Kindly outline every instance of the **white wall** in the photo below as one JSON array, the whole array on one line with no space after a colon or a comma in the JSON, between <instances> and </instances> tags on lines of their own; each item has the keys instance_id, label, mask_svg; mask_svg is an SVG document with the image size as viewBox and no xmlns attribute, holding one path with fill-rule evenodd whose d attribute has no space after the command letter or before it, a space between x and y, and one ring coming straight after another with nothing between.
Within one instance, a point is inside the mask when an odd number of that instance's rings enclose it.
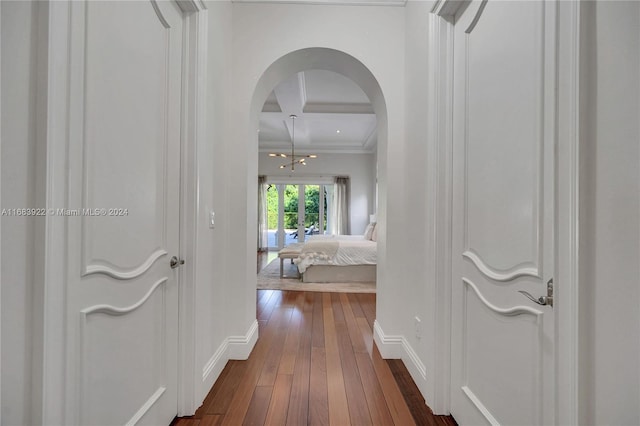
<instances>
[{"instance_id":1,"label":"white wall","mask_svg":"<svg viewBox=\"0 0 640 426\"><path fill-rule=\"evenodd\" d=\"M583 7L582 35L583 39L582 85L581 192L580 237L581 277L580 281L581 373L580 424L640 424L640 245L640 165L639 139L640 102L640 4L636 2L585 2Z\"/></svg>"},{"instance_id":2,"label":"white wall","mask_svg":"<svg viewBox=\"0 0 640 426\"><path fill-rule=\"evenodd\" d=\"M308 161L308 165L301 170L297 167L295 173L278 168L283 163L276 158L269 157L267 153L259 153L258 174L269 176L290 176L294 183L296 177L313 176L322 176L326 177L339 176L350 176L351 192L350 217L351 233L355 235L363 233L365 228L369 221L369 215L374 213L375 163L373 163L374 154L321 154L316 158Z\"/></svg>"},{"instance_id":3,"label":"white wall","mask_svg":"<svg viewBox=\"0 0 640 426\"><path fill-rule=\"evenodd\" d=\"M230 96L231 69L228 65L231 61L231 6L229 2L212 1L207 3L208 31L206 113L206 137L198 148L198 248L196 280L196 347L195 362L196 396L197 402L201 402L209 391L227 360L228 353L221 352L224 348L227 337L232 334L227 317L231 307L227 302L228 272L226 258L227 238L233 238L233 234L225 225L228 212L226 198L230 183L225 165L225 147L223 142L227 129L228 104ZM215 213L216 225L214 229L209 229L209 213L212 209Z\"/></svg>"},{"instance_id":4,"label":"white wall","mask_svg":"<svg viewBox=\"0 0 640 426\"><path fill-rule=\"evenodd\" d=\"M394 304L395 322L382 322L385 333L403 335L425 367L426 375L424 379L414 368L412 372L414 380L426 396L429 404L433 405L436 343L435 338L435 314L436 299L434 275L435 270L433 246L436 233L432 224L435 219L434 205L435 201L430 171L427 167L429 157L433 152L429 145L436 142L428 140L429 128L427 104L429 104L428 75L428 45L429 37L428 16L433 2L419 1L409 1L405 7L406 19L406 113L405 124L406 128L405 179L404 191L407 228L403 238L411 242L411 251L404 256L403 261L404 272L402 277L405 284ZM416 337L414 321L416 316L421 319L422 331L420 338ZM405 362L411 370L411 361L405 358Z\"/></svg>"},{"instance_id":5,"label":"white wall","mask_svg":"<svg viewBox=\"0 0 640 426\"><path fill-rule=\"evenodd\" d=\"M36 161L35 132L35 113L36 29L35 22L36 4L32 2L3 2L1 10L1 42L2 66L1 75L2 111L1 132L2 190L1 209L35 207L35 165ZM32 303L34 244L34 218L2 216L2 288L1 331L2 341L1 367L2 385L1 424L31 424L30 410L31 352Z\"/></svg>"}]
</instances>

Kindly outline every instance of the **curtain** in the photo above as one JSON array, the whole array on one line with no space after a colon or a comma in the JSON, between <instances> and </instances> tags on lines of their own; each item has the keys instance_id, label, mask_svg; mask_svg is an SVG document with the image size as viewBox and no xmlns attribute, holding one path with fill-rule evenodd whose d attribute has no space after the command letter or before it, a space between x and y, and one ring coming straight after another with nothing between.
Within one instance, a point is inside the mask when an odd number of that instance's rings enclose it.
<instances>
[{"instance_id":1,"label":"curtain","mask_svg":"<svg viewBox=\"0 0 640 426\"><path fill-rule=\"evenodd\" d=\"M350 235L350 210L349 206L350 202L350 183L348 177L335 177L334 194L332 206L332 226L331 233L337 234Z\"/></svg>"},{"instance_id":2,"label":"curtain","mask_svg":"<svg viewBox=\"0 0 640 426\"><path fill-rule=\"evenodd\" d=\"M268 187L265 176L258 176L258 242L257 246L259 251L266 251L268 248L268 237L267 214L267 189Z\"/></svg>"}]
</instances>

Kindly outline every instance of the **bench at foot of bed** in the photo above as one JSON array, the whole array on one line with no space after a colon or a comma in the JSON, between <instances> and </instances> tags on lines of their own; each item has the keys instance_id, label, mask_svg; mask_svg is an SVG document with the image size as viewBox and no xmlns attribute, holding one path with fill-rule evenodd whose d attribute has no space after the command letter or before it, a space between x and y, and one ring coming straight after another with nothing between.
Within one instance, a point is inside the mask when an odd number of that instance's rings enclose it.
<instances>
[{"instance_id":1,"label":"bench at foot of bed","mask_svg":"<svg viewBox=\"0 0 640 426\"><path fill-rule=\"evenodd\" d=\"M294 243L285 247L277 253L280 260L280 278L299 278L299 274L295 277L288 277L283 275L283 265L284 259L290 259L292 264L294 259L299 257L301 253L303 243Z\"/></svg>"}]
</instances>

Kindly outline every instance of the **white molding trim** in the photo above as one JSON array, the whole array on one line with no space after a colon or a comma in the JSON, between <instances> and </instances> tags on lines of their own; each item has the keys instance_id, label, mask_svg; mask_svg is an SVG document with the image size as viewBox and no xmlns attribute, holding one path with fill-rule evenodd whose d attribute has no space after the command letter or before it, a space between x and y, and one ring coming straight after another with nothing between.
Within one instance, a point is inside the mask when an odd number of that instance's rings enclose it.
<instances>
[{"instance_id":1,"label":"white molding trim","mask_svg":"<svg viewBox=\"0 0 640 426\"><path fill-rule=\"evenodd\" d=\"M495 418L484 404L480 400L469 388L468 386L462 386L462 391L472 403L480 412L485 418L489 424L494 425L501 425Z\"/></svg>"},{"instance_id":2,"label":"white molding trim","mask_svg":"<svg viewBox=\"0 0 640 426\"><path fill-rule=\"evenodd\" d=\"M0 329L0 365L2 365L2 337L1 326ZM0 376L0 404L2 400L2 384L1 373ZM2 308L1 310L2 303L1 290L0 293L0 318L2 318ZM1 182L2 180L1 178L2 174L0 165L0 200L2 199L1 194ZM2 260L1 245L0 248L0 270L2 270ZM0 223L0 241L2 241L2 233L1 220ZM0 148L2 145L2 138L1 136L2 132L0 131ZM0 2L0 16L2 16L2 5ZM0 274L0 289L4 287L1 285L2 280ZM0 58L2 53L1 44L0 46ZM0 107L0 117L2 117L1 105ZM0 34L2 33L1 22L0 24ZM0 100L2 91L0 85ZM0 82L1 80L1 70L0 72ZM0 128L1 130L1 122L0 124Z\"/></svg>"},{"instance_id":3,"label":"white molding trim","mask_svg":"<svg viewBox=\"0 0 640 426\"><path fill-rule=\"evenodd\" d=\"M490 310L497 314L505 316L514 316L524 314L530 314L538 317L543 314L543 312L525 305L517 306L510 308L501 308L493 304L484 296L473 282L466 278L462 278L463 283L473 290L476 295L481 302Z\"/></svg>"},{"instance_id":4,"label":"white molding trim","mask_svg":"<svg viewBox=\"0 0 640 426\"><path fill-rule=\"evenodd\" d=\"M213 385L219 376L229 359L247 360L258 338L258 323L255 319L244 336L230 336L224 339L218 348L204 366L202 370L201 382L203 391L200 399L204 399L208 391Z\"/></svg>"},{"instance_id":5,"label":"white molding trim","mask_svg":"<svg viewBox=\"0 0 640 426\"><path fill-rule=\"evenodd\" d=\"M434 315L435 345L433 352L435 369L431 386L433 399L430 405L435 414L449 414L451 405L451 318L452 226L453 192L453 65L453 16L462 3L455 1L447 0L436 2L429 16L429 71L428 78L429 90L432 95L428 106L429 138L433 145L433 154L427 168L431 171L432 191L436 194L434 243L435 265L433 276L437 303Z\"/></svg>"},{"instance_id":6,"label":"white molding trim","mask_svg":"<svg viewBox=\"0 0 640 426\"><path fill-rule=\"evenodd\" d=\"M67 183L68 175L66 164L69 136L69 92L71 11L71 3L49 1L39 5L39 23L44 25L39 28L38 55L38 67L41 71L38 86L37 124L38 160L44 167L37 179L38 195L46 208L60 208L68 205ZM70 422L71 417L70 401L67 397L68 385L66 377L69 366L66 355L67 325L66 318L67 248L67 221L65 217L45 216L43 229L38 229L38 244L43 244L38 250L36 262L43 284L36 298L42 305L34 304L34 311L41 310L42 315L34 331L34 337L41 333L43 339L37 342L35 351L40 351L35 356L42 363L35 370L41 377L34 377L32 385L34 389L32 423L37 424L65 424Z\"/></svg>"},{"instance_id":7,"label":"white molding trim","mask_svg":"<svg viewBox=\"0 0 640 426\"><path fill-rule=\"evenodd\" d=\"M305 73L306 72L302 71L297 74L299 87L300 101L303 109L303 111L307 103L307 91L306 84Z\"/></svg>"},{"instance_id":8,"label":"white molding trim","mask_svg":"<svg viewBox=\"0 0 640 426\"><path fill-rule=\"evenodd\" d=\"M166 387L159 387L154 393L143 405L125 425L128 426L135 426L139 421L153 406L164 393L166 391Z\"/></svg>"},{"instance_id":9,"label":"white molding trim","mask_svg":"<svg viewBox=\"0 0 640 426\"><path fill-rule=\"evenodd\" d=\"M232 3L243 3L266 4L270 3L281 4L294 4L317 5L328 5L351 6L381 6L404 7L409 0L381 0L377 1L371 0L231 0Z\"/></svg>"},{"instance_id":10,"label":"white molding trim","mask_svg":"<svg viewBox=\"0 0 640 426\"><path fill-rule=\"evenodd\" d=\"M228 359L227 355L228 349L228 339L227 337L214 353L204 366L202 370L202 382L206 384L212 376L216 378L211 380L211 383L215 382L221 371Z\"/></svg>"},{"instance_id":11,"label":"white molding trim","mask_svg":"<svg viewBox=\"0 0 640 426\"><path fill-rule=\"evenodd\" d=\"M377 134L376 137L376 143L364 148L353 145L345 148L334 147L336 148L327 148L327 147L318 149L300 148L296 148L296 153L303 154L372 154L376 152L377 146ZM277 143L275 144L271 144L266 147L260 147L258 150L259 153L269 153L275 151L287 151L287 146L283 143ZM290 149L290 143L289 145L289 151Z\"/></svg>"},{"instance_id":12,"label":"white molding trim","mask_svg":"<svg viewBox=\"0 0 640 426\"><path fill-rule=\"evenodd\" d=\"M488 0L481 0L481 2L480 6L477 11L476 14L466 30L465 31L466 34L470 34L474 29L478 22L487 4Z\"/></svg>"},{"instance_id":13,"label":"white molding trim","mask_svg":"<svg viewBox=\"0 0 640 426\"><path fill-rule=\"evenodd\" d=\"M534 266L528 266L529 262L524 264L520 264L506 270L499 270L491 266L483 260L477 252L471 248L462 253L463 258L469 259L482 274L495 281L504 282L513 280L520 277L527 276L538 278L540 278L538 268Z\"/></svg>"},{"instance_id":14,"label":"white molding trim","mask_svg":"<svg viewBox=\"0 0 640 426\"><path fill-rule=\"evenodd\" d=\"M150 0L153 8L158 18L165 29L169 29L170 27L166 19L159 8L158 3L157 5L157 0Z\"/></svg>"},{"instance_id":15,"label":"white molding trim","mask_svg":"<svg viewBox=\"0 0 640 426\"><path fill-rule=\"evenodd\" d=\"M199 12L207 9L206 5L204 0L175 0L183 12L188 13Z\"/></svg>"},{"instance_id":16,"label":"white molding trim","mask_svg":"<svg viewBox=\"0 0 640 426\"><path fill-rule=\"evenodd\" d=\"M581 2L560 2L558 6L559 21L563 24L558 26L558 96L558 118L556 180L556 250L555 293L556 301L554 308L556 327L556 424L578 424L579 420L579 291L579 237L580 121L580 24Z\"/></svg>"},{"instance_id":17,"label":"white molding trim","mask_svg":"<svg viewBox=\"0 0 640 426\"><path fill-rule=\"evenodd\" d=\"M160 285L167 282L168 278L165 277L157 281L156 281L143 297L139 301L132 305L120 308L112 305L105 304L95 305L84 309L80 311L84 321L87 316L96 313L102 313L113 316L120 316L131 312L141 307L151 296Z\"/></svg>"},{"instance_id":18,"label":"white molding trim","mask_svg":"<svg viewBox=\"0 0 640 426\"><path fill-rule=\"evenodd\" d=\"M168 253L162 249L157 249L144 261L139 266L125 270L120 270L103 263L102 264L98 263L85 265L82 275L83 276L94 274L103 274L111 277L115 279L124 280L132 279L140 276L147 272L155 263L160 258Z\"/></svg>"},{"instance_id":19,"label":"white molding trim","mask_svg":"<svg viewBox=\"0 0 640 426\"><path fill-rule=\"evenodd\" d=\"M420 391L425 398L426 404L431 407L431 397L426 390L428 385L426 367L407 339L402 335L386 335L383 330L378 321L374 319L374 340L379 350L382 357L386 359L402 359L409 372Z\"/></svg>"},{"instance_id":20,"label":"white molding trim","mask_svg":"<svg viewBox=\"0 0 640 426\"><path fill-rule=\"evenodd\" d=\"M197 268L198 224L203 223L200 214L199 155L199 147L207 143L206 130L207 56L208 42L207 35L208 13L201 1L177 0L184 13L184 43L183 80L184 105L182 110L181 151L180 224L180 256L185 260L185 264L179 271L179 335L178 372L178 416L193 415L202 401L198 401L200 385L196 368L196 356L197 352L196 337L197 322L195 309L197 298Z\"/></svg>"},{"instance_id":21,"label":"white molding trim","mask_svg":"<svg viewBox=\"0 0 640 426\"><path fill-rule=\"evenodd\" d=\"M1 326L0 329L0 365L2 365L2 337ZM0 373L0 405L2 401L2 376ZM2 269L2 250L0 244L0 272ZM2 303L1 290L0 293L0 318L2 318L2 308L1 310ZM2 199L1 194L1 183L2 179L1 166L0 167L0 200ZM2 233L1 220L0 223L0 241L2 241ZM2 4L0 1L0 16L2 16ZM0 148L2 145L2 138L1 136L2 132L0 131ZM0 277L0 289L3 288L2 283L1 274ZM2 94L1 85L0 87L0 99L2 98L1 95ZM0 35L2 33L1 22L0 24ZM2 117L1 105L0 107L0 117ZM0 43L0 58L1 56L1 45ZM0 82L1 80L1 70L0 72ZM1 122L0 124L0 128L1 130Z\"/></svg>"},{"instance_id":22,"label":"white molding trim","mask_svg":"<svg viewBox=\"0 0 640 426\"><path fill-rule=\"evenodd\" d=\"M363 148L365 152L373 152L373 148L377 146L377 120L376 122L372 124L371 129L370 129L363 145Z\"/></svg>"},{"instance_id":23,"label":"white molding trim","mask_svg":"<svg viewBox=\"0 0 640 426\"><path fill-rule=\"evenodd\" d=\"M246 360L249 356L259 336L259 328L257 319L255 319L244 336L230 336L227 338L229 347L229 359L238 360Z\"/></svg>"}]
</instances>

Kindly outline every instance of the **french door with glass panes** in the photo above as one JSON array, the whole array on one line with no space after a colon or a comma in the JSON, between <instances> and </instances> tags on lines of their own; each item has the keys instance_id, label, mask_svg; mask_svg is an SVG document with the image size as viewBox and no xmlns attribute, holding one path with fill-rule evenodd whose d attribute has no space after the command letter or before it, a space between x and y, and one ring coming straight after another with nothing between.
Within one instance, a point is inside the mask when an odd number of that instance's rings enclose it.
<instances>
[{"instance_id":1,"label":"french door with glass panes","mask_svg":"<svg viewBox=\"0 0 640 426\"><path fill-rule=\"evenodd\" d=\"M327 228L327 197L328 189L325 185L311 184L273 184L268 187L267 194L267 216L269 235L269 248L273 250L280 249L293 243L302 242L311 235L324 233Z\"/></svg>"}]
</instances>

